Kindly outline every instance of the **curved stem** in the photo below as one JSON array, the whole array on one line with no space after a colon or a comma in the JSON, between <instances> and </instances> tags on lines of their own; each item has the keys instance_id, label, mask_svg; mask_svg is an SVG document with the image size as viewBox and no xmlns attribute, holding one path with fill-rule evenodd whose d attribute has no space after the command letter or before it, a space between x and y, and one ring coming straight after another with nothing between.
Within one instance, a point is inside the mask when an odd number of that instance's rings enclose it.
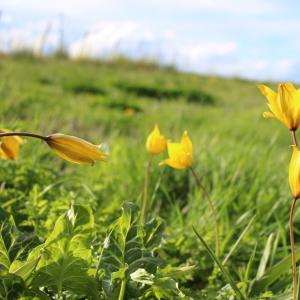
<instances>
[{"instance_id":1,"label":"curved stem","mask_svg":"<svg viewBox=\"0 0 300 300\"><path fill-rule=\"evenodd\" d=\"M293 286L293 300L297 300L297 291L298 293L297 286L297 277L296 262L295 251L294 236L293 221L295 205L297 200L297 198L294 198L291 206L290 213L289 225L290 227L290 242L291 250L292 268Z\"/></svg>"},{"instance_id":2,"label":"curved stem","mask_svg":"<svg viewBox=\"0 0 300 300\"><path fill-rule=\"evenodd\" d=\"M298 148L298 144L296 135L296 131L295 130L291 130L292 138L293 145L297 146Z\"/></svg>"},{"instance_id":3,"label":"curved stem","mask_svg":"<svg viewBox=\"0 0 300 300\"><path fill-rule=\"evenodd\" d=\"M6 132L4 133L0 133L0 138L4 137L15 136L30 137L40 139L44 141L48 140L47 139L47 138L48 137L37 134L25 132Z\"/></svg>"},{"instance_id":4,"label":"curved stem","mask_svg":"<svg viewBox=\"0 0 300 300\"><path fill-rule=\"evenodd\" d=\"M206 197L208 201L211 211L213 219L215 226L215 247L216 255L218 258L219 254L219 228L217 220L217 213L212 201L210 195L202 184L199 177L198 176L192 167L190 169L197 184L202 191L203 193Z\"/></svg>"},{"instance_id":5,"label":"curved stem","mask_svg":"<svg viewBox=\"0 0 300 300\"><path fill-rule=\"evenodd\" d=\"M122 300L124 299L126 284L126 280L124 279L122 279L120 290L118 300Z\"/></svg>"},{"instance_id":6,"label":"curved stem","mask_svg":"<svg viewBox=\"0 0 300 300\"><path fill-rule=\"evenodd\" d=\"M140 220L143 225L145 221L147 207L148 197L148 190L149 180L150 170L152 159L153 156L151 155L147 163L145 170L144 184L143 195L143 199L141 211Z\"/></svg>"}]
</instances>

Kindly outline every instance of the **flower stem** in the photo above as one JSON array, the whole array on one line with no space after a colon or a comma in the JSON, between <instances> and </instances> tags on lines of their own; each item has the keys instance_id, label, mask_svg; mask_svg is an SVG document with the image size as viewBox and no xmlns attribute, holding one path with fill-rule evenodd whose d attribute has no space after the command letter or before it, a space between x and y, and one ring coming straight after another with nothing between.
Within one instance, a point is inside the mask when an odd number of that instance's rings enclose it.
<instances>
[{"instance_id":1,"label":"flower stem","mask_svg":"<svg viewBox=\"0 0 300 300\"><path fill-rule=\"evenodd\" d=\"M15 136L30 137L40 139L44 141L48 140L47 139L47 138L48 137L37 134L24 132L6 132L4 133L0 133L0 138L4 137Z\"/></svg>"},{"instance_id":2,"label":"flower stem","mask_svg":"<svg viewBox=\"0 0 300 300\"><path fill-rule=\"evenodd\" d=\"M121 284L119 295L118 300L123 300L124 298L126 285L126 281L125 278L123 278Z\"/></svg>"},{"instance_id":3,"label":"flower stem","mask_svg":"<svg viewBox=\"0 0 300 300\"><path fill-rule=\"evenodd\" d=\"M291 130L292 139L293 145L297 146L298 148L298 144L296 135L296 131L295 130Z\"/></svg>"},{"instance_id":4,"label":"flower stem","mask_svg":"<svg viewBox=\"0 0 300 300\"><path fill-rule=\"evenodd\" d=\"M293 221L295 207L297 200L294 196L290 211L289 223L290 231L290 244L291 250L292 270L292 278L293 284L292 288L293 292L293 300L297 300L298 298L298 290L297 273L296 264L295 249ZM292 140L293 146L294 144L297 148L298 147L298 143L295 130L291 130Z\"/></svg>"},{"instance_id":5,"label":"flower stem","mask_svg":"<svg viewBox=\"0 0 300 300\"><path fill-rule=\"evenodd\" d=\"M214 206L211 198L209 193L208 193L206 189L202 184L199 177L198 176L192 167L190 169L195 180L198 186L201 190L207 199L210 207L213 219L215 226L215 250L217 258L219 255L219 248L220 250L219 243L219 228L217 220L217 215L216 210Z\"/></svg>"},{"instance_id":6,"label":"flower stem","mask_svg":"<svg viewBox=\"0 0 300 300\"><path fill-rule=\"evenodd\" d=\"M292 267L293 286L293 300L297 300L297 281L296 262L295 251L294 234L293 223L294 211L297 200L297 198L293 198L293 200L290 211L290 217L289 221L290 231L290 243L291 249Z\"/></svg>"},{"instance_id":7,"label":"flower stem","mask_svg":"<svg viewBox=\"0 0 300 300\"><path fill-rule=\"evenodd\" d=\"M152 157L154 157L151 155L147 163L145 170L144 185L143 194L143 198L141 211L140 220L142 224L144 224L146 216L147 205L148 199L148 189L149 181L150 169L152 161Z\"/></svg>"}]
</instances>

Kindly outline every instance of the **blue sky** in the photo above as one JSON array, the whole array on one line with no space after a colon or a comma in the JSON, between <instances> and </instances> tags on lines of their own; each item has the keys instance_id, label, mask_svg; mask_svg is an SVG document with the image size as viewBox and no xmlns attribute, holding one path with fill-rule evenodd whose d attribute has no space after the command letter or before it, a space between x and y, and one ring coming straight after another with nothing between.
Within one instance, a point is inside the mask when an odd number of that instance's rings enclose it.
<instances>
[{"instance_id":1,"label":"blue sky","mask_svg":"<svg viewBox=\"0 0 300 300\"><path fill-rule=\"evenodd\" d=\"M0 9L2 13L0 20L0 49L5 51L25 47L37 49L47 25L51 27L47 40L47 50L56 48L59 42L60 16L64 16L65 41L71 56L80 56L105 57L112 54L125 54L134 58L144 57L156 59L166 64L171 63L183 70L232 76L240 76L250 78L300 82L300 1L290 0L285 1L273 0L156 0L55 0L49 1L27 0L0 0Z\"/></svg>"}]
</instances>

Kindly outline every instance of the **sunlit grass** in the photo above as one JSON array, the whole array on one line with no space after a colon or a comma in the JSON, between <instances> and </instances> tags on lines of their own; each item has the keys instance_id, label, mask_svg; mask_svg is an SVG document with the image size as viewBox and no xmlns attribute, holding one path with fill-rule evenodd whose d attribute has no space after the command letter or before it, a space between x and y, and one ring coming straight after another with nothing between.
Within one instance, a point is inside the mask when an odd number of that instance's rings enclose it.
<instances>
[{"instance_id":1,"label":"sunlit grass","mask_svg":"<svg viewBox=\"0 0 300 300\"><path fill-rule=\"evenodd\" d=\"M287 178L290 140L284 129L274 121L266 121L260 116L266 106L254 82L237 79L224 79L211 76L197 76L193 74L182 74L173 70L127 64L76 62L52 59L44 60L15 59L7 57L0 60L0 125L5 128L30 131L45 134L58 131L84 138L96 144L102 143L108 148L110 155L108 162L89 167L69 165L55 157L37 141L24 144L20 158L17 162L1 162L0 175L0 196L2 207L14 216L17 226L22 230L35 234L42 243L52 231L56 220L73 204L90 206L94 217L99 239L103 242L107 227L119 217L122 203L128 201L141 205L144 176L144 165L148 156L145 146L146 138L156 123L165 135L175 141L179 140L182 132L187 129L193 144L195 169L216 205L220 227L220 261L230 254L225 264L235 282L242 282L240 289L249 299L267 291L280 295L290 290L289 263L268 284L256 283L258 294L249 287L255 278L260 279L274 266L283 259L289 259L289 242L287 218L290 202ZM224 298L229 297L222 288L228 283L216 270L205 249L201 246L192 230L192 224L213 250L214 244L214 227L207 201L188 172L173 170L158 166L159 161L167 157L153 157L148 193L148 218L159 216L165 220L166 226L163 243L159 250L160 257L164 258L166 268L196 265L196 269L178 276L179 288L187 295L196 299L216 299L217 295ZM214 101L188 101L188 95L206 95ZM295 217L296 242L300 233L297 229L298 208ZM247 227L240 241L236 242ZM263 257L264 250L268 255Z\"/></svg>"}]
</instances>

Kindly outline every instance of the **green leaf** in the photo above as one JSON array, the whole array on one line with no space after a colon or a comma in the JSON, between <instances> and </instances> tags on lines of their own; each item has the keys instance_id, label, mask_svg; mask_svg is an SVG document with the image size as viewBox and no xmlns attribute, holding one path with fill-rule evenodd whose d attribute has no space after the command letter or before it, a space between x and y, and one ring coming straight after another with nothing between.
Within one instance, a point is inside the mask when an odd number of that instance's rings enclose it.
<instances>
[{"instance_id":1,"label":"green leaf","mask_svg":"<svg viewBox=\"0 0 300 300\"><path fill-rule=\"evenodd\" d=\"M38 272L33 281L32 286L35 288L46 286L48 290L58 294L60 296L68 292L72 294L74 298L79 297L77 298L89 296L93 299L98 299L97 292L97 286L95 280L91 277L87 275L88 266L86 262L80 258L78 258L67 255L68 256L63 257L57 261L47 265L41 268Z\"/></svg>"},{"instance_id":2,"label":"green leaf","mask_svg":"<svg viewBox=\"0 0 300 300\"><path fill-rule=\"evenodd\" d=\"M24 292L25 288L25 284L22 278L14 274L11 274L7 273L6 275L2 274L0 280L0 299L8 299L6 300L15 299L19 299L19 296Z\"/></svg>"},{"instance_id":3,"label":"green leaf","mask_svg":"<svg viewBox=\"0 0 300 300\"><path fill-rule=\"evenodd\" d=\"M52 232L45 242L44 247L46 251L51 253L51 259L58 259L67 253L87 260L91 258L91 251L90 246L92 238L92 233L94 229L94 218L91 211L88 207L77 205L73 205L67 212L58 219L56 223Z\"/></svg>"},{"instance_id":4,"label":"green leaf","mask_svg":"<svg viewBox=\"0 0 300 300\"><path fill-rule=\"evenodd\" d=\"M19 276L25 281L30 277L35 269L40 259L40 257L37 258L26 262L15 261L11 264L9 272Z\"/></svg>"},{"instance_id":5,"label":"green leaf","mask_svg":"<svg viewBox=\"0 0 300 300\"><path fill-rule=\"evenodd\" d=\"M158 274L154 275L149 273L144 269L139 269L130 275L133 281L141 283L141 284L150 286L150 288L144 293L148 296L154 296L158 299L186 299L185 295L182 293L178 287L178 283L172 278L168 276L162 276Z\"/></svg>"},{"instance_id":6,"label":"green leaf","mask_svg":"<svg viewBox=\"0 0 300 300\"><path fill-rule=\"evenodd\" d=\"M11 264L15 264L19 261L21 265L23 259L26 259L27 253L29 248L38 244L38 238L32 234L24 233L19 231L16 226L14 220L12 216L6 213L1 223L0 228L0 274L6 274L11 269ZM4 213L2 208L1 215L5 214Z\"/></svg>"},{"instance_id":7,"label":"green leaf","mask_svg":"<svg viewBox=\"0 0 300 300\"><path fill-rule=\"evenodd\" d=\"M155 258L151 250L159 245L161 236L160 232L162 231L161 222L157 221L153 221L145 226L146 230L138 225L138 210L137 206L131 203L124 203L122 210L122 214L112 226L107 235L100 258L99 265L103 272L102 281L102 286L108 298L113 299L117 295L121 285L122 280L128 281L132 278L129 277L139 269L144 269L150 273L154 273L159 263L159 259ZM151 249L146 249L147 245ZM157 233L157 237L155 237L155 233Z\"/></svg>"},{"instance_id":8,"label":"green leaf","mask_svg":"<svg viewBox=\"0 0 300 300\"><path fill-rule=\"evenodd\" d=\"M157 299L181 299L185 298L185 295L180 291L178 287L178 283L173 279L168 277L163 277L165 278L159 278L155 280L153 286L152 284L152 289L153 293Z\"/></svg>"},{"instance_id":9,"label":"green leaf","mask_svg":"<svg viewBox=\"0 0 300 300\"><path fill-rule=\"evenodd\" d=\"M59 217L52 232L43 245L38 246L30 255L35 257L38 253L41 257L35 276L32 282L32 287L38 289L45 286L52 293L56 293L58 298L63 295L70 294L72 299L83 297L87 297L93 299L98 299L98 292L96 280L88 274L89 267L91 263L91 250L90 246L94 230L94 218L89 208L84 206L73 205L66 213Z\"/></svg>"}]
</instances>

